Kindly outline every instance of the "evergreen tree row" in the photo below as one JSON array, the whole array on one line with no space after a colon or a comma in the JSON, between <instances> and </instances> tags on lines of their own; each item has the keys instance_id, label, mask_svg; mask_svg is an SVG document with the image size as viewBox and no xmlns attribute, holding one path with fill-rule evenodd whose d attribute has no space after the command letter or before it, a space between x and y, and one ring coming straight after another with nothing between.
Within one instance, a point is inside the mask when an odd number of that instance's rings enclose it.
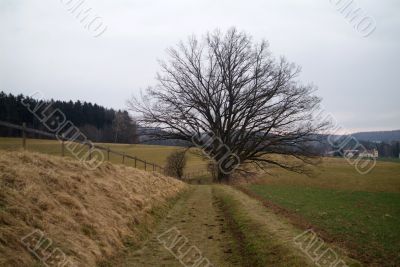
<instances>
[{"instance_id":1,"label":"evergreen tree row","mask_svg":"<svg viewBox=\"0 0 400 267\"><path fill-rule=\"evenodd\" d=\"M92 103L77 101L76 102L70 101L49 100L44 102L46 106L52 103L51 107L55 109L59 109L65 114L66 118L81 130L91 141L96 142L136 143L138 139L136 134L137 126L126 111L110 109ZM38 103L43 101L21 95L16 96L0 92L0 120L20 125L24 122L27 124L27 127L46 131L46 128L21 102L29 103L30 107L35 107ZM21 136L20 131L7 128L0 126L0 136L7 137L17 137ZM42 138L34 134L33 138Z\"/></svg>"}]
</instances>

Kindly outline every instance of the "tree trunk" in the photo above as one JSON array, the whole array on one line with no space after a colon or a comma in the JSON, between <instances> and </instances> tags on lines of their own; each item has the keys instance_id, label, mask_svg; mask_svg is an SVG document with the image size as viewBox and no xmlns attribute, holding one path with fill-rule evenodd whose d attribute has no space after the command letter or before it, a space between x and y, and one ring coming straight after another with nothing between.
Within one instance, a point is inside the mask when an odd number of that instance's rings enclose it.
<instances>
[{"instance_id":1,"label":"tree trunk","mask_svg":"<svg viewBox=\"0 0 400 267\"><path fill-rule=\"evenodd\" d=\"M117 143L118 139L118 132L115 133L114 143Z\"/></svg>"}]
</instances>

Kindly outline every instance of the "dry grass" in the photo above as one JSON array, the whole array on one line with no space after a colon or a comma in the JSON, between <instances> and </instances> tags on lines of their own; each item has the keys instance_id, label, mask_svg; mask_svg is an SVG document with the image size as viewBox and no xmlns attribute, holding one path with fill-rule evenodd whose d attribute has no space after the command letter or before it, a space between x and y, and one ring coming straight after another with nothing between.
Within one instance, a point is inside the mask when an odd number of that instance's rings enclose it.
<instances>
[{"instance_id":1,"label":"dry grass","mask_svg":"<svg viewBox=\"0 0 400 267\"><path fill-rule=\"evenodd\" d=\"M180 147L170 146L165 146L141 144L122 144L98 143L98 145L104 146L116 151L140 158L149 162L155 163L161 166L165 165L168 156L175 151L181 149ZM27 139L27 150L53 155L60 156L61 154L61 143L55 140L37 139ZM202 158L191 152L197 150L193 149L187 155L187 164L184 172L203 171L207 169L207 162L201 159ZM0 137L0 149L10 151L21 150L22 146L22 138L16 138ZM111 153L110 156L110 162L117 164L122 164L122 157ZM130 159L125 159L125 165L134 167L134 161ZM143 163L138 162L137 167L141 169L145 169ZM65 151L66 155L74 158L67 149ZM107 158L106 152L103 152L105 158Z\"/></svg>"},{"instance_id":2,"label":"dry grass","mask_svg":"<svg viewBox=\"0 0 400 267\"><path fill-rule=\"evenodd\" d=\"M182 182L156 173L149 173L132 168L105 163L94 171L86 170L79 162L69 159L28 152L8 152L0 150L0 266L33 266L38 262L24 247L20 241L22 237L37 229L42 230L64 253L82 266L94 266L99 262L115 254L123 248L126 241L138 243L143 229L153 221L151 210L164 205L168 199L177 195L185 186Z\"/></svg>"},{"instance_id":3,"label":"dry grass","mask_svg":"<svg viewBox=\"0 0 400 267\"><path fill-rule=\"evenodd\" d=\"M311 176L289 172L277 167L273 167L268 170L269 174L261 173L257 173L256 177L252 176L246 178L239 179L238 183L257 183L269 185L286 186L300 186L352 191L383 192L400 192L400 163L395 162L377 161L375 167L367 174L363 175L357 172L354 166L349 164L345 159L339 158L322 158L320 163L312 168L313 172Z\"/></svg>"}]
</instances>

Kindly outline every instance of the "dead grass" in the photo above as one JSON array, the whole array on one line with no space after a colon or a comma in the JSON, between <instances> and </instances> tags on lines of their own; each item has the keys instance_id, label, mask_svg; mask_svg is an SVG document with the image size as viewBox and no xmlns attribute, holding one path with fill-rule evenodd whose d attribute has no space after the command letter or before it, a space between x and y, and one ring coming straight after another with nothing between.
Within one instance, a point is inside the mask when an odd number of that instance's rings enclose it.
<instances>
[{"instance_id":1,"label":"dead grass","mask_svg":"<svg viewBox=\"0 0 400 267\"><path fill-rule=\"evenodd\" d=\"M12 152L0 151L0 266L34 266L38 262L25 248L19 240L36 229L42 230L53 243L76 262L83 266L93 266L123 249L126 239L134 243L140 241L141 231L153 220L151 210L165 204L168 199L175 196L186 187L182 182L156 173L145 172L132 168L105 163L99 168L94 171L86 170L79 162L69 159L28 152Z\"/></svg>"}]
</instances>

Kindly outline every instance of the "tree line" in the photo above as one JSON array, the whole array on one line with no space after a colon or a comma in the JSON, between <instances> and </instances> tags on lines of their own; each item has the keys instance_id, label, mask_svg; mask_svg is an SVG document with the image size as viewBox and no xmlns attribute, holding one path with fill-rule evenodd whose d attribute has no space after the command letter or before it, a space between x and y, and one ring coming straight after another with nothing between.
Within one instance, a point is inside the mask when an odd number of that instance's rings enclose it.
<instances>
[{"instance_id":1,"label":"tree line","mask_svg":"<svg viewBox=\"0 0 400 267\"><path fill-rule=\"evenodd\" d=\"M383 142L378 142L364 141L362 142L367 148L372 149L374 148L378 150L379 157L398 158L400 157L400 141L396 141L392 140L393 141Z\"/></svg>"},{"instance_id":2,"label":"tree line","mask_svg":"<svg viewBox=\"0 0 400 267\"><path fill-rule=\"evenodd\" d=\"M137 128L137 124L129 115L127 111L110 109L99 105L88 102L74 101L44 100L39 100L20 94L19 95L7 94L1 90L0 95L0 120L20 125L25 122L27 126L32 128L46 131L46 127L22 104L22 100L32 106L35 106L42 102L47 106L51 104L51 109L59 109L65 114L66 118L81 130L91 141L96 142L129 143L138 143ZM0 136L7 137L18 137L22 134L18 130L2 127L0 127ZM42 138L37 135L30 136L36 138Z\"/></svg>"}]
</instances>

